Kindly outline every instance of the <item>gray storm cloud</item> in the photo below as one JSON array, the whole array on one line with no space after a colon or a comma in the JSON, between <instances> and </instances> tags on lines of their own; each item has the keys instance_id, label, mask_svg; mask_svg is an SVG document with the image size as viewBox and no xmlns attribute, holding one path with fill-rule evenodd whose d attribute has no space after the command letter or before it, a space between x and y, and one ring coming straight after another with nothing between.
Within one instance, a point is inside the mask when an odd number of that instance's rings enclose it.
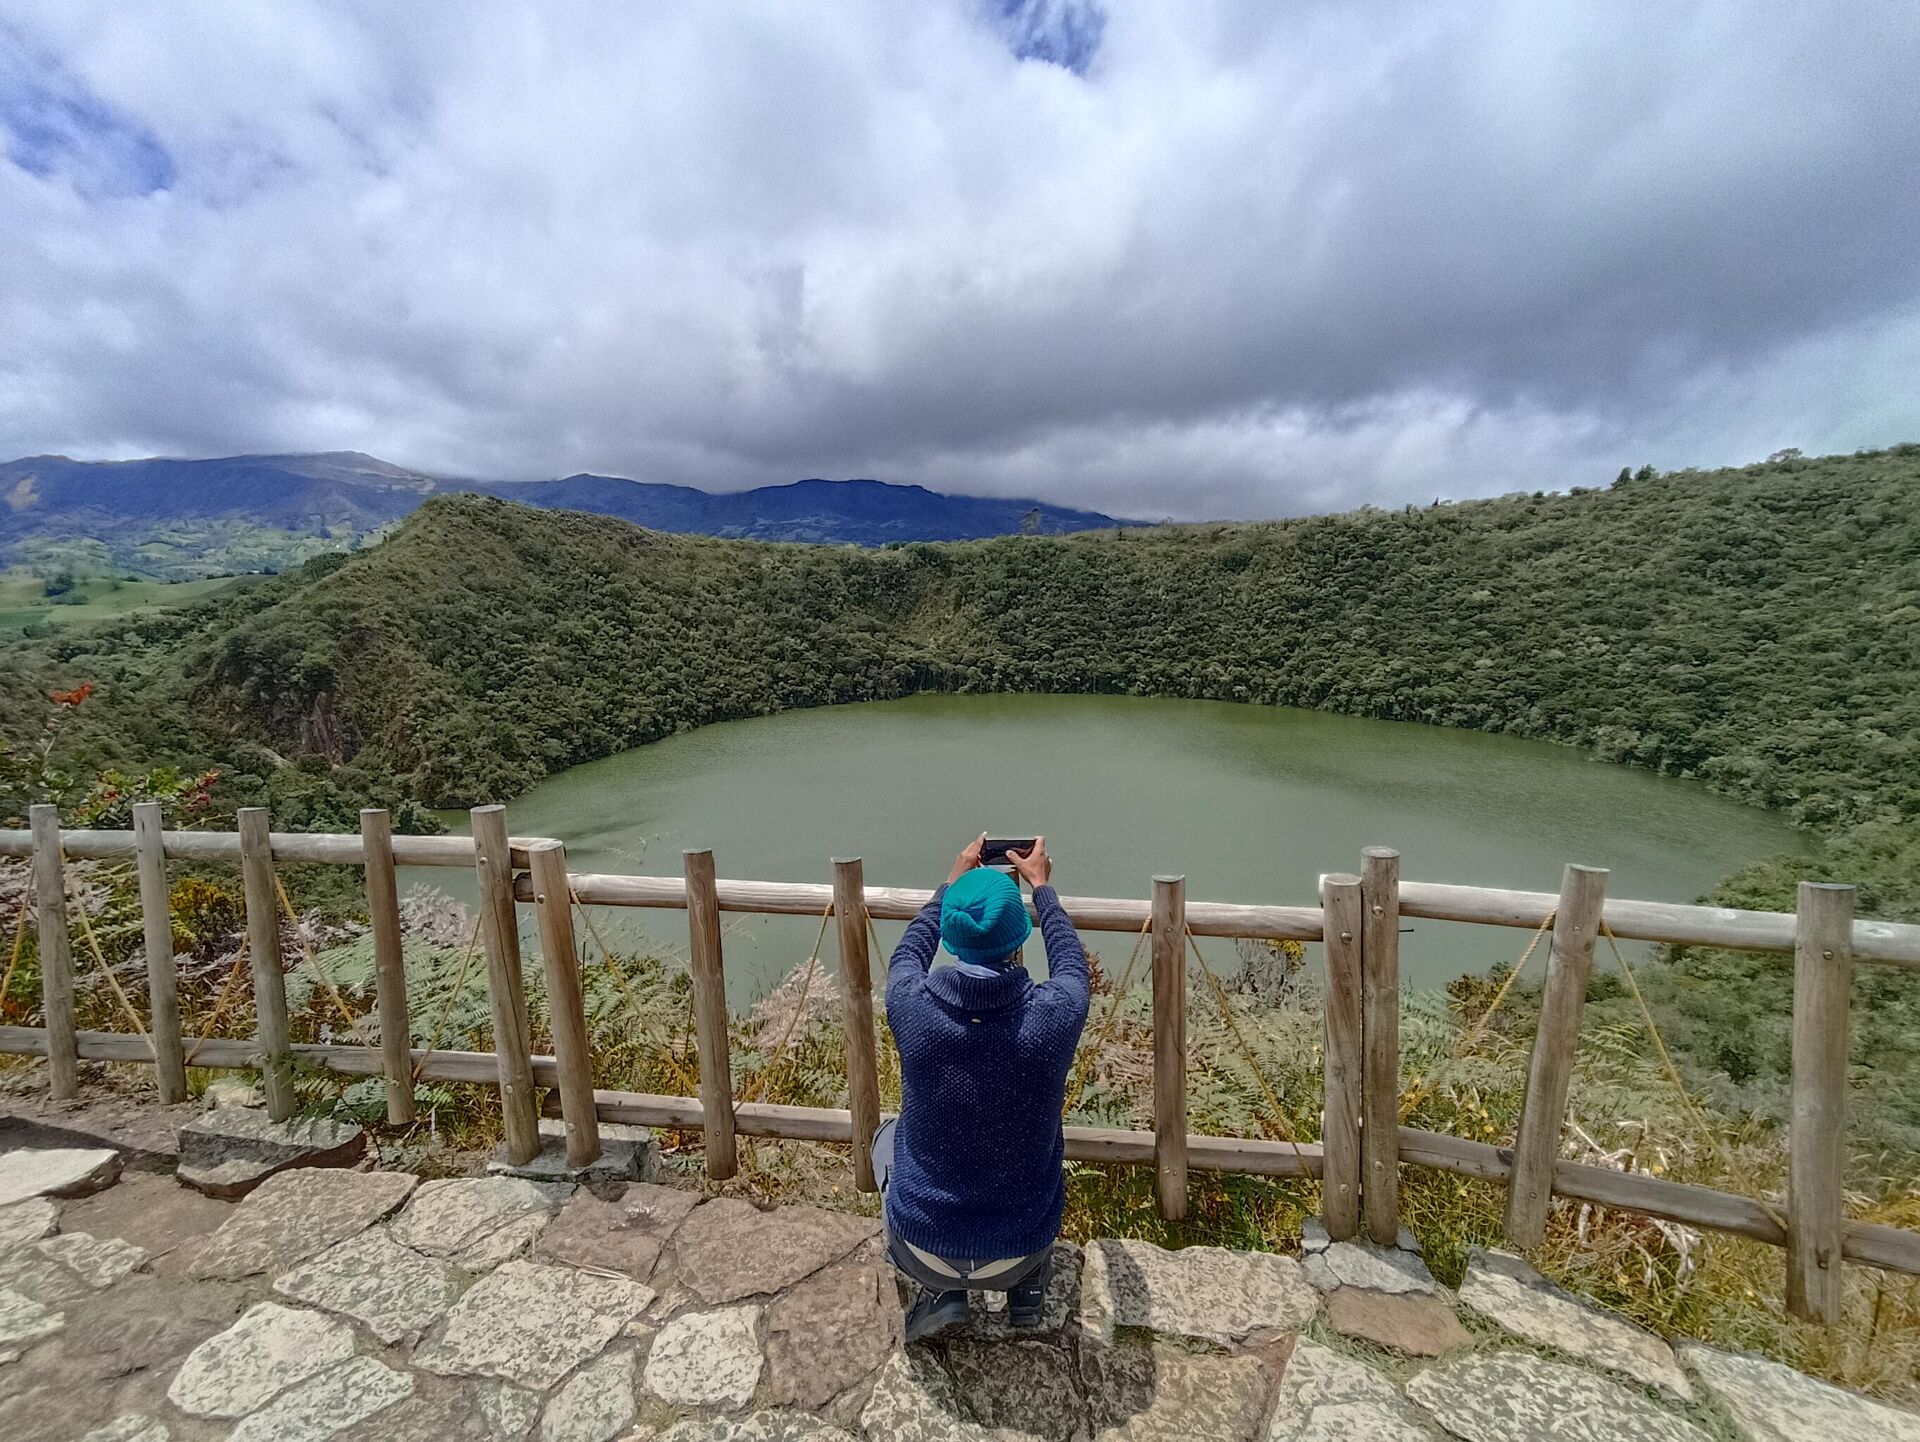
<instances>
[{"instance_id":1,"label":"gray storm cloud","mask_svg":"<svg viewBox=\"0 0 1920 1442\"><path fill-rule=\"evenodd\" d=\"M1920 436L1920 12L1905 4L1373 5L987 3L683 6L0 3L0 451L102 455L356 448L444 474L535 477L588 469L730 489L815 475L863 475L1161 516L1262 515L1602 482L1623 464L1723 465L1789 445L1840 450Z\"/></svg>"}]
</instances>

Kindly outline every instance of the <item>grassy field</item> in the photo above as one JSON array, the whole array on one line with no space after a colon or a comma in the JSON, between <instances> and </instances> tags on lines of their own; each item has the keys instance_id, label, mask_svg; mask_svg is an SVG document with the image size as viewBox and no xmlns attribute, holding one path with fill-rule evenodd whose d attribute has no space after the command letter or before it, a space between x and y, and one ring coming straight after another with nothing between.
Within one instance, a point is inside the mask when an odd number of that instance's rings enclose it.
<instances>
[{"instance_id":1,"label":"grassy field","mask_svg":"<svg viewBox=\"0 0 1920 1442\"><path fill-rule=\"evenodd\" d=\"M194 601L234 582L227 577L178 582L161 582L94 576L78 580L69 595L82 598L62 604L45 595L45 579L21 567L0 571L0 637L20 634L34 624L67 625L121 618L134 613Z\"/></svg>"}]
</instances>

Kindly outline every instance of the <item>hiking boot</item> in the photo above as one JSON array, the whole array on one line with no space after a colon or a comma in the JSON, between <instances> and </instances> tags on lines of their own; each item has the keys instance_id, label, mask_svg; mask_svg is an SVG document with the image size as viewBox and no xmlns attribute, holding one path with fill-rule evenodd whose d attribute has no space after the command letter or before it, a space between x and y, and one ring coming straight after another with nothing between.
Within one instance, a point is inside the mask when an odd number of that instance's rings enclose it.
<instances>
[{"instance_id":1,"label":"hiking boot","mask_svg":"<svg viewBox=\"0 0 1920 1442\"><path fill-rule=\"evenodd\" d=\"M910 1343L924 1340L967 1319L969 1310L967 1291L948 1291L936 1292L923 1288L907 1314L905 1325L905 1340Z\"/></svg>"},{"instance_id":2,"label":"hiking boot","mask_svg":"<svg viewBox=\"0 0 1920 1442\"><path fill-rule=\"evenodd\" d=\"M1046 1291L1050 1277L1051 1267L1049 1263L1042 1265L1032 1274L1010 1290L1008 1294L1008 1313L1010 1325L1019 1330L1037 1330L1043 1325Z\"/></svg>"}]
</instances>

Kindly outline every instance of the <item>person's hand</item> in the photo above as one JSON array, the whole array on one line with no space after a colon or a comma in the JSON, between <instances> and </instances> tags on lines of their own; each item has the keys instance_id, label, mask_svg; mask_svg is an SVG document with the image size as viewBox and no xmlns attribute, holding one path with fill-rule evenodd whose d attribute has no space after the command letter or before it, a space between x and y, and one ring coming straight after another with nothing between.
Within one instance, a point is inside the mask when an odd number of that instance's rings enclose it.
<instances>
[{"instance_id":1,"label":"person's hand","mask_svg":"<svg viewBox=\"0 0 1920 1442\"><path fill-rule=\"evenodd\" d=\"M984 832L959 853L948 879L949 885L966 872L981 866L983 845L987 834Z\"/></svg>"},{"instance_id":2,"label":"person's hand","mask_svg":"<svg viewBox=\"0 0 1920 1442\"><path fill-rule=\"evenodd\" d=\"M1024 853L1008 852L1008 860L1022 879L1033 889L1049 884L1051 871L1051 860L1046 851L1044 837L1037 837L1031 849Z\"/></svg>"}]
</instances>

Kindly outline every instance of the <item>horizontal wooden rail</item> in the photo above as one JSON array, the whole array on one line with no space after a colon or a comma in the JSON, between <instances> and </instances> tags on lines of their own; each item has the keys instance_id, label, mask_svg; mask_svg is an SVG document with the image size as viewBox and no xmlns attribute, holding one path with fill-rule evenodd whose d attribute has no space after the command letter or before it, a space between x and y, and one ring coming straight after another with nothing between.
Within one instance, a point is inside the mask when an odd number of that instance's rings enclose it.
<instances>
[{"instance_id":1,"label":"horizontal wooden rail","mask_svg":"<svg viewBox=\"0 0 1920 1442\"><path fill-rule=\"evenodd\" d=\"M1323 1152L1317 1143L1303 1143L1297 1148L1287 1143L1188 1134L1190 1168L1274 1176L1320 1176ZM853 1132L849 1110L755 1103L735 1103L735 1130L744 1135L849 1143ZM699 1130L704 1124L698 1098L602 1090L595 1090L596 1109L603 1121L680 1130ZM1154 1158L1154 1132L1067 1126L1063 1128L1067 1160L1092 1163L1152 1165Z\"/></svg>"},{"instance_id":2,"label":"horizontal wooden rail","mask_svg":"<svg viewBox=\"0 0 1920 1442\"><path fill-rule=\"evenodd\" d=\"M1759 1201L1690 1184L1561 1159L1553 1169L1556 1195L1785 1246L1785 1233ZM1275 1176L1320 1176L1323 1158L1319 1144L1188 1134L1189 1169ZM1402 1126L1398 1146L1399 1161L1504 1184L1511 1167L1512 1149ZM847 1110L736 1102L735 1126L742 1135L847 1143L853 1123ZM702 1128L704 1118L698 1098L597 1090L593 1095L600 1120L693 1131ZM1843 1228L1842 1255L1849 1261L1920 1275L1920 1232L1849 1220ZM1069 1126L1064 1129L1067 1159L1090 1163L1151 1165L1155 1156L1153 1132ZM498 1077L498 1060L493 1053L413 1050L412 1056L423 1080L494 1085ZM291 1049L296 1063L356 1076L382 1074L379 1050L356 1046L296 1044ZM78 1058L110 1062L151 1062L151 1048L138 1035L80 1030L75 1038ZM209 1038L185 1043L197 1066L228 1069L250 1068L258 1064L259 1046L250 1039ZM44 1028L0 1026L0 1054L46 1055L48 1038ZM537 1054L531 1058L535 1084L554 1089L560 1080L555 1057Z\"/></svg>"},{"instance_id":3,"label":"horizontal wooden rail","mask_svg":"<svg viewBox=\"0 0 1920 1442\"><path fill-rule=\"evenodd\" d=\"M359 834L272 832L269 838L274 861L361 865L365 862L365 842ZM438 867L473 867L476 855L471 837L393 834L391 844L395 865ZM238 862L242 852L236 831L163 831L163 854L167 859ZM74 829L60 831L62 853L70 859L131 859L137 856L134 831ZM20 830L0 830L0 857L30 857L31 832ZM526 847L548 838L514 837L511 841L513 865L526 866Z\"/></svg>"},{"instance_id":4,"label":"horizontal wooden rail","mask_svg":"<svg viewBox=\"0 0 1920 1442\"><path fill-rule=\"evenodd\" d=\"M1602 913L1609 928L1622 939L1788 953L1794 950L1794 914L1609 898ZM1403 881L1399 889L1401 915L1405 917L1531 929L1540 926L1556 903L1555 894L1452 884ZM1187 923L1197 935L1319 941L1324 933L1319 907L1188 902ZM831 885L722 880L717 883L721 911L819 916L831 902ZM685 909L685 890L682 878L579 873L572 878L580 901L593 905ZM1856 918L1852 930L1853 960L1920 967L1920 925ZM274 861L364 865L364 841L356 834L274 832L270 837ZM1148 900L1067 897L1061 900L1078 928L1090 931L1139 931L1148 920ZM394 835L391 842L398 866L470 867L476 858L471 837ZM239 862L238 834L214 831L169 831L162 834L167 859ZM131 830L72 829L60 832L62 851L71 859L133 859L137 851ZM867 908L876 919L909 920L930 897L930 890L868 886ZM0 857L28 857L33 849L30 831L0 829ZM528 846L548 838L513 837L510 844L513 865L526 867ZM523 877L516 888L520 900L531 900L531 885Z\"/></svg>"},{"instance_id":5,"label":"horizontal wooden rail","mask_svg":"<svg viewBox=\"0 0 1920 1442\"><path fill-rule=\"evenodd\" d=\"M1187 905L1187 923L1195 935L1320 940L1323 931L1320 908L1192 902ZM831 905L833 888L828 884L720 880L715 884L720 911L819 916ZM606 874L574 874L570 881L581 904L646 908L685 909L686 889L683 878ZM1079 930L1137 932L1146 925L1151 905L1145 900L1061 897L1062 906ZM866 909L877 920L911 920L932 897L932 890L869 886L864 889ZM523 878L516 885L516 898L531 901L532 885Z\"/></svg>"},{"instance_id":6,"label":"horizontal wooden rail","mask_svg":"<svg viewBox=\"0 0 1920 1442\"><path fill-rule=\"evenodd\" d=\"M1607 899L1601 912L1606 925L1619 938L1676 944L1707 945L1747 950L1793 953L1797 922L1794 914L1644 901ZM1531 929L1539 927L1557 904L1556 894L1437 883L1401 882L1400 905L1401 916ZM1920 967L1920 925L1857 919L1853 924L1853 959Z\"/></svg>"}]
</instances>

